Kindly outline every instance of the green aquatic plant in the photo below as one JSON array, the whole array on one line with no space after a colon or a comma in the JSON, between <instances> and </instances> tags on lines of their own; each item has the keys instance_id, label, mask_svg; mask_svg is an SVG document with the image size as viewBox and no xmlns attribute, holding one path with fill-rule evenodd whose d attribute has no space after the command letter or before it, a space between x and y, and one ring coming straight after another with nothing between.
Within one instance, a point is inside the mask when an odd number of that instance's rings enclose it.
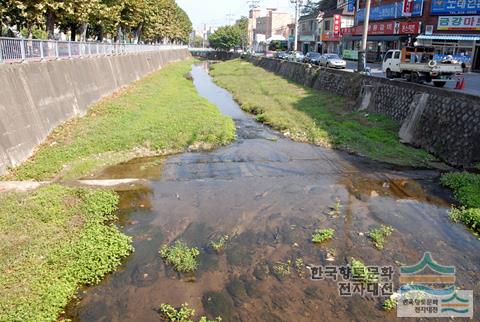
<instances>
[{"instance_id":1,"label":"green aquatic plant","mask_svg":"<svg viewBox=\"0 0 480 322\"><path fill-rule=\"evenodd\" d=\"M222 250L225 246L229 238L229 236L228 235L224 235L219 238L220 239L210 241L209 244L209 245L214 251L218 252Z\"/></svg>"},{"instance_id":2,"label":"green aquatic plant","mask_svg":"<svg viewBox=\"0 0 480 322\"><path fill-rule=\"evenodd\" d=\"M378 250L382 250L384 247L386 237L390 236L394 230L393 227L389 226L382 225L380 228L373 229L369 231L368 235L372 240L373 241L375 246Z\"/></svg>"},{"instance_id":3,"label":"green aquatic plant","mask_svg":"<svg viewBox=\"0 0 480 322\"><path fill-rule=\"evenodd\" d=\"M328 240L332 239L334 235L335 230L328 228L330 229L317 229L312 235L312 242L315 243L321 243Z\"/></svg>"},{"instance_id":4,"label":"green aquatic plant","mask_svg":"<svg viewBox=\"0 0 480 322\"><path fill-rule=\"evenodd\" d=\"M378 277L369 271L367 266L359 260L355 260L353 257L351 260L351 265L352 277L355 279L367 284L371 283L375 283L378 282Z\"/></svg>"},{"instance_id":5,"label":"green aquatic plant","mask_svg":"<svg viewBox=\"0 0 480 322\"><path fill-rule=\"evenodd\" d=\"M277 262L273 267L273 271L276 276L280 278L282 278L291 275L291 267L292 263L290 259L286 261L288 262Z\"/></svg>"},{"instance_id":6,"label":"green aquatic plant","mask_svg":"<svg viewBox=\"0 0 480 322\"><path fill-rule=\"evenodd\" d=\"M194 247L190 248L182 241L177 241L171 246L166 245L162 246L159 252L161 256L167 264L172 265L174 269L180 272L191 272L196 270L198 266L197 258L200 253L198 249Z\"/></svg>"},{"instance_id":7,"label":"green aquatic plant","mask_svg":"<svg viewBox=\"0 0 480 322\"><path fill-rule=\"evenodd\" d=\"M397 302L396 300L391 298L387 298L384 302L383 304L383 308L385 311L389 311L394 310L397 306Z\"/></svg>"},{"instance_id":8,"label":"green aquatic plant","mask_svg":"<svg viewBox=\"0 0 480 322\"><path fill-rule=\"evenodd\" d=\"M341 210L343 206L341 204L340 199L337 198L335 202L331 207L330 205L330 210L328 214L333 217L337 217L341 214Z\"/></svg>"},{"instance_id":9,"label":"green aquatic plant","mask_svg":"<svg viewBox=\"0 0 480 322\"><path fill-rule=\"evenodd\" d=\"M188 303L182 304L180 308L177 309L169 304L161 303L159 311L163 318L170 322L193 322L192 318L195 314L195 309L189 308ZM199 322L218 322L222 321L222 317L216 317L213 321L204 316L199 319Z\"/></svg>"},{"instance_id":10,"label":"green aquatic plant","mask_svg":"<svg viewBox=\"0 0 480 322\"><path fill-rule=\"evenodd\" d=\"M296 258L295 263L295 269L300 277L302 278L304 276L305 266L304 262L302 258Z\"/></svg>"}]
</instances>

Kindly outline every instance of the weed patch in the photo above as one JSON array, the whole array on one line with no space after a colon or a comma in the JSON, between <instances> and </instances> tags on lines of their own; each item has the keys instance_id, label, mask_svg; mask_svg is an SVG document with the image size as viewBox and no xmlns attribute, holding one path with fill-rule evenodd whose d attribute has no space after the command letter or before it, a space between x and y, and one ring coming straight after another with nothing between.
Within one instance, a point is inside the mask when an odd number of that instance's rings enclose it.
<instances>
[{"instance_id":1,"label":"weed patch","mask_svg":"<svg viewBox=\"0 0 480 322\"><path fill-rule=\"evenodd\" d=\"M389 226L382 225L380 228L376 228L369 231L368 235L372 240L373 241L375 246L378 250L382 250L384 248L385 240L387 237L391 235L394 230L393 227Z\"/></svg>"},{"instance_id":2,"label":"weed patch","mask_svg":"<svg viewBox=\"0 0 480 322\"><path fill-rule=\"evenodd\" d=\"M332 239L334 235L334 230L332 229L318 229L313 233L312 238L312 242L315 243L321 243L328 240Z\"/></svg>"},{"instance_id":3,"label":"weed patch","mask_svg":"<svg viewBox=\"0 0 480 322\"><path fill-rule=\"evenodd\" d=\"M466 172L458 172L445 174L441 177L441 183L445 186L451 188L453 191L454 196L460 203L460 207L452 207L450 214L451 220L455 222L462 222L476 234L480 234L480 175Z\"/></svg>"},{"instance_id":4,"label":"weed patch","mask_svg":"<svg viewBox=\"0 0 480 322\"><path fill-rule=\"evenodd\" d=\"M193 318L195 314L195 310L189 307L187 303L182 304L180 308L177 309L172 306L168 304L163 303L160 307L159 312L165 320L171 322L193 322L192 318ZM204 316L202 316L197 322L218 322L222 321L222 317L218 317L213 320L211 320Z\"/></svg>"},{"instance_id":5,"label":"weed patch","mask_svg":"<svg viewBox=\"0 0 480 322\"><path fill-rule=\"evenodd\" d=\"M197 258L200 253L197 248L190 248L182 241L177 241L171 246L166 245L162 246L159 252L161 256L167 264L172 265L174 269L180 272L192 272L196 270L198 266Z\"/></svg>"},{"instance_id":6,"label":"weed patch","mask_svg":"<svg viewBox=\"0 0 480 322\"><path fill-rule=\"evenodd\" d=\"M115 212L119 198L113 191L70 188L54 185L49 185L27 193L0 193L0 321L56 321L59 315L68 302L75 294L79 285L95 284L101 280L104 275L114 270L132 250L131 239L123 234L113 225L108 223L116 219Z\"/></svg>"},{"instance_id":7,"label":"weed patch","mask_svg":"<svg viewBox=\"0 0 480 322\"><path fill-rule=\"evenodd\" d=\"M358 280L366 284L375 283L378 281L378 277L372 272L369 271L367 266L365 265L360 261L352 258L351 263L351 267L352 277L356 280Z\"/></svg>"},{"instance_id":8,"label":"weed patch","mask_svg":"<svg viewBox=\"0 0 480 322\"><path fill-rule=\"evenodd\" d=\"M214 251L218 253L219 252L224 248L229 238L228 234L223 236L222 235L219 239L210 241L209 244L209 245Z\"/></svg>"}]
</instances>

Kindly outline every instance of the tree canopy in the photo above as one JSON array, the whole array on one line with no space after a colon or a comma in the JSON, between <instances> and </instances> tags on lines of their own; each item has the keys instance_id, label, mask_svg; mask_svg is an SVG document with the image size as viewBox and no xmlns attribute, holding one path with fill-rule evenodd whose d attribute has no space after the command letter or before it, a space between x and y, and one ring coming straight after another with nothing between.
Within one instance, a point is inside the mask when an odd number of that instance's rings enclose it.
<instances>
[{"instance_id":1,"label":"tree canopy","mask_svg":"<svg viewBox=\"0 0 480 322\"><path fill-rule=\"evenodd\" d=\"M242 47L244 50L248 44L248 18L242 17L235 25L229 26L225 26L221 27L211 35L210 35L208 39L211 47L217 49L225 50L229 50L236 47Z\"/></svg>"},{"instance_id":2,"label":"tree canopy","mask_svg":"<svg viewBox=\"0 0 480 322\"><path fill-rule=\"evenodd\" d=\"M187 14L177 4L175 0L39 0L0 0L0 6L1 22L7 26L16 26L18 30L27 29L30 36L35 29L45 30L48 34L48 38L53 38L55 26L66 32L70 32L72 40L84 40L88 39L103 40L106 36L120 41L135 42L143 41L148 42L175 41L187 42L189 35L192 30L192 24Z\"/></svg>"}]
</instances>

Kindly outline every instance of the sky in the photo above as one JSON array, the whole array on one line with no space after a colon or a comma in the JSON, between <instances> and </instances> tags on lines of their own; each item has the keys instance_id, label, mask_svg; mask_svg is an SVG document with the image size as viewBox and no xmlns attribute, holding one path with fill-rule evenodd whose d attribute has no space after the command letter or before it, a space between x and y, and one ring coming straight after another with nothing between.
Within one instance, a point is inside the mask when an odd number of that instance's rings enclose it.
<instances>
[{"instance_id":1,"label":"sky","mask_svg":"<svg viewBox=\"0 0 480 322\"><path fill-rule=\"evenodd\" d=\"M215 26L225 25L238 19L242 16L248 16L249 8L248 0L176 0L177 4L186 11L192 21L194 29L201 29L202 25L205 24ZM272 7L284 11L289 11L293 12L294 7L289 0L260 0L260 8L263 9ZM226 17L231 13L232 17Z\"/></svg>"}]
</instances>

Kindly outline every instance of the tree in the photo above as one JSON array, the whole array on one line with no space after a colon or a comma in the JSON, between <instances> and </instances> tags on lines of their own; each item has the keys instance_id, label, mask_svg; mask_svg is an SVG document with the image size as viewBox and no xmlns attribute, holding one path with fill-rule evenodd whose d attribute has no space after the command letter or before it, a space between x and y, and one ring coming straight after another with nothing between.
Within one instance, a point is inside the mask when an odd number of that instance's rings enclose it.
<instances>
[{"instance_id":1,"label":"tree","mask_svg":"<svg viewBox=\"0 0 480 322\"><path fill-rule=\"evenodd\" d=\"M330 10L336 9L337 5L337 0L321 0L323 1L319 1L317 5L319 10L324 12Z\"/></svg>"},{"instance_id":2,"label":"tree","mask_svg":"<svg viewBox=\"0 0 480 322\"><path fill-rule=\"evenodd\" d=\"M320 1L316 2L311 0L309 0L303 5L301 13L303 15L308 15L316 13L318 13L319 9L319 3L323 1Z\"/></svg>"},{"instance_id":3,"label":"tree","mask_svg":"<svg viewBox=\"0 0 480 322\"><path fill-rule=\"evenodd\" d=\"M236 47L241 45L242 43L241 35L240 30L237 26L222 26L214 33L208 38L210 46L216 49L229 50Z\"/></svg>"},{"instance_id":4,"label":"tree","mask_svg":"<svg viewBox=\"0 0 480 322\"><path fill-rule=\"evenodd\" d=\"M247 17L241 17L241 18L235 25L239 30L240 35L241 39L241 46L244 51L248 44L248 29L249 21Z\"/></svg>"}]
</instances>

